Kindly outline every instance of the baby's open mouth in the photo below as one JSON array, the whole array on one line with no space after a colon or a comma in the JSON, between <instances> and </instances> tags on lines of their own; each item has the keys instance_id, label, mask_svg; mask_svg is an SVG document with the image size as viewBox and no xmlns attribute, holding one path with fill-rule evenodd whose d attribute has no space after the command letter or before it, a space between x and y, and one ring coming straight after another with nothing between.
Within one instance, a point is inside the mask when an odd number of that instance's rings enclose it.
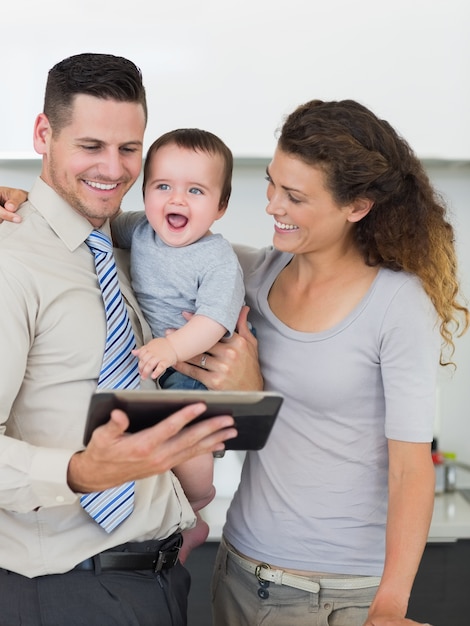
<instances>
[{"instance_id":1,"label":"baby's open mouth","mask_svg":"<svg viewBox=\"0 0 470 626\"><path fill-rule=\"evenodd\" d=\"M177 229L185 227L188 221L188 218L183 215L175 213L171 213L166 216L166 218L170 226Z\"/></svg>"}]
</instances>

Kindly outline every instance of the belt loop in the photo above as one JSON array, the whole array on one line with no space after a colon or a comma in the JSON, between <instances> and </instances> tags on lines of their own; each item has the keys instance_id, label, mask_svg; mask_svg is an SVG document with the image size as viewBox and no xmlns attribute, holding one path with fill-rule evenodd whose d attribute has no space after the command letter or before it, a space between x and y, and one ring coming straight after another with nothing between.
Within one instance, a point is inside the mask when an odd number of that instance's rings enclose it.
<instances>
[{"instance_id":1,"label":"belt loop","mask_svg":"<svg viewBox=\"0 0 470 626\"><path fill-rule=\"evenodd\" d=\"M178 560L180 549L182 545L182 535L178 535L162 545L156 554L153 570L155 573L159 573L163 569L167 569L173 567Z\"/></svg>"},{"instance_id":2,"label":"belt loop","mask_svg":"<svg viewBox=\"0 0 470 626\"><path fill-rule=\"evenodd\" d=\"M153 569L154 573L159 573L163 568L163 566L165 562L165 555L163 551L160 549L157 553L154 567Z\"/></svg>"},{"instance_id":3,"label":"belt loop","mask_svg":"<svg viewBox=\"0 0 470 626\"><path fill-rule=\"evenodd\" d=\"M95 575L100 575L102 571L101 564L100 555L98 554L94 556L93 555L92 559L94 566L94 571Z\"/></svg>"}]
</instances>

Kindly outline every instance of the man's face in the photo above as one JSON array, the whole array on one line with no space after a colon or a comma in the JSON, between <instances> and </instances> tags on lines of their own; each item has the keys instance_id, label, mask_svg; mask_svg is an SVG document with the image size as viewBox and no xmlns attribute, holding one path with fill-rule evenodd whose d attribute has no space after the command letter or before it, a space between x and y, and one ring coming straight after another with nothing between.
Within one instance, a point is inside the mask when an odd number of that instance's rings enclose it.
<instances>
[{"instance_id":1,"label":"man's face","mask_svg":"<svg viewBox=\"0 0 470 626\"><path fill-rule=\"evenodd\" d=\"M34 140L36 151L43 155L42 178L79 213L88 219L93 226L98 227L108 218L116 214L120 207L123 197L138 177L142 164L143 137L145 128L145 114L141 104L100 99L89 95L80 94L75 97L71 121L54 137L47 116L41 114L36 121Z\"/></svg>"}]
</instances>

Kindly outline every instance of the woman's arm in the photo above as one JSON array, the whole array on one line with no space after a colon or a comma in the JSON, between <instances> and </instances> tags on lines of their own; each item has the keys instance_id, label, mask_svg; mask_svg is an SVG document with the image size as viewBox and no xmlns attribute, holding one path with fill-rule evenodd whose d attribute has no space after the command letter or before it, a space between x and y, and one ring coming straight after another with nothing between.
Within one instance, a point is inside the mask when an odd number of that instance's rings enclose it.
<instances>
[{"instance_id":1,"label":"woman's arm","mask_svg":"<svg viewBox=\"0 0 470 626\"><path fill-rule=\"evenodd\" d=\"M435 480L435 474L429 443L413 443L389 440L389 498L386 535L386 551L385 564L381 583L369 611L369 616L364 626L398 626L417 623L405 618L411 590L427 539L433 511Z\"/></svg>"}]
</instances>

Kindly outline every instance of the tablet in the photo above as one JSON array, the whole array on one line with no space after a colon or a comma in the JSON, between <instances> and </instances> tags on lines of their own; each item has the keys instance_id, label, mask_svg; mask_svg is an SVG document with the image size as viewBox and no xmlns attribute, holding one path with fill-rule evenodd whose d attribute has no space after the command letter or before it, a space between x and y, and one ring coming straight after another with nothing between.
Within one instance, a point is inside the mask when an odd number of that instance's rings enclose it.
<instances>
[{"instance_id":1,"label":"tablet","mask_svg":"<svg viewBox=\"0 0 470 626\"><path fill-rule=\"evenodd\" d=\"M130 421L128 432L133 433L152 426L187 405L202 401L207 405L206 411L194 420L189 425L210 417L229 414L233 416L238 432L238 436L225 442L225 449L230 450L260 450L265 444L276 419L283 400L280 394L273 392L225 392L197 390L193 391L179 390L99 390L91 397L84 435L84 444L87 445L95 428L107 422L113 409L118 408L126 412Z\"/></svg>"}]
</instances>

